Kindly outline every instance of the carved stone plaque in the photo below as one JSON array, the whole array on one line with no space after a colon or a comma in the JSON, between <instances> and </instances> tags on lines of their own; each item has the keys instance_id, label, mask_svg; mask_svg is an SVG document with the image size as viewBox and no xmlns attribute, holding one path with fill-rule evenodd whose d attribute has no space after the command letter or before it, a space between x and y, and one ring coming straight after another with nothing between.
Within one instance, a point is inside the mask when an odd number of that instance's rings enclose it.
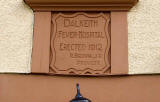
<instances>
[{"instance_id":1,"label":"carved stone plaque","mask_svg":"<svg viewBox=\"0 0 160 102\"><path fill-rule=\"evenodd\" d=\"M110 41L109 26L110 18L109 14L105 13L91 13L79 12L77 13L56 13L52 14L52 24L51 45L51 50L50 69L51 73L57 74L72 75L104 75L109 73L110 67Z\"/></svg>"}]
</instances>

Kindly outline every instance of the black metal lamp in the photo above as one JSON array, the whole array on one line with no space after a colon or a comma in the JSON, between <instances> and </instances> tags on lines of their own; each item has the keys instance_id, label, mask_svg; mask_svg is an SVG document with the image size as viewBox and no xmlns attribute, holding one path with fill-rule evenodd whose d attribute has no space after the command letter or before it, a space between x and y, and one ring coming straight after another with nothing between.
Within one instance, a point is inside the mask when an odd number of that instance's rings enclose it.
<instances>
[{"instance_id":1,"label":"black metal lamp","mask_svg":"<svg viewBox=\"0 0 160 102\"><path fill-rule=\"evenodd\" d=\"M80 93L79 83L78 85L77 83L77 93L74 99L73 99L69 102L92 102L88 99L83 97Z\"/></svg>"}]
</instances>

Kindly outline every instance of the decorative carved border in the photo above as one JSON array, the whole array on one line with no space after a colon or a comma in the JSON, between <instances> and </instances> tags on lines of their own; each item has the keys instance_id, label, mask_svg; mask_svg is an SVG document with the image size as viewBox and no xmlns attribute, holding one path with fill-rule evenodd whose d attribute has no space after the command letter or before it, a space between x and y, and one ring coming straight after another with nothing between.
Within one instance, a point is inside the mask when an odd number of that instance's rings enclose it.
<instances>
[{"instance_id":1,"label":"decorative carved border","mask_svg":"<svg viewBox=\"0 0 160 102\"><path fill-rule=\"evenodd\" d=\"M74 13L71 15L67 15L60 13L59 12L57 16L57 14L53 14L54 19L52 19L53 31L51 35L52 35L51 40L51 53L50 51L52 58L51 56L50 70L51 74L59 74L76 75L99 75L103 76L101 75L106 75L110 73L110 60L109 62L110 58L110 36L109 32L105 32L108 31L110 24L109 26L110 20L110 18L108 13L99 13L92 15L91 15L87 13L77 12L79 13ZM83 15L89 18L96 18L101 17L106 21L105 24L104 28L105 36L107 41L107 45L106 46L108 47L105 47L105 53L104 55L105 67L101 68L103 69L96 70L95 68L95 70L91 68L84 68L84 70L78 70L75 68L68 68L67 70L63 70L59 68L55 65L56 59L56 51L54 45L55 40L56 38L57 28L56 24L57 26L57 21L56 21L59 17L68 18L73 18L79 16L79 15ZM61 62L64 63L66 62Z\"/></svg>"}]
</instances>

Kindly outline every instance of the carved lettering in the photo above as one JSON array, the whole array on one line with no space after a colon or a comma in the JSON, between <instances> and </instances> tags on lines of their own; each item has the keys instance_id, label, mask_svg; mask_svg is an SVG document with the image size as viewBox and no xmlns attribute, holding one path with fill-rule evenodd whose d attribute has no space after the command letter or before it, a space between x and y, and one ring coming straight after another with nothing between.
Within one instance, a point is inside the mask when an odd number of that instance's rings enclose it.
<instances>
[{"instance_id":1,"label":"carved lettering","mask_svg":"<svg viewBox=\"0 0 160 102\"><path fill-rule=\"evenodd\" d=\"M65 19L64 20L64 27L97 27L98 25L98 20L86 20L72 19L67 18Z\"/></svg>"},{"instance_id":2,"label":"carved lettering","mask_svg":"<svg viewBox=\"0 0 160 102\"><path fill-rule=\"evenodd\" d=\"M57 14L53 14L53 19L52 17L53 25L53 30L51 42L51 50L52 54L50 68L55 71L53 72L56 74L71 74L84 75L88 74L93 75L98 74L96 73L104 74L107 69L110 68L109 57L110 41L110 37L108 32L109 24L110 19L108 14L101 13L93 14L81 12L82 13L64 14L61 13Z\"/></svg>"}]
</instances>

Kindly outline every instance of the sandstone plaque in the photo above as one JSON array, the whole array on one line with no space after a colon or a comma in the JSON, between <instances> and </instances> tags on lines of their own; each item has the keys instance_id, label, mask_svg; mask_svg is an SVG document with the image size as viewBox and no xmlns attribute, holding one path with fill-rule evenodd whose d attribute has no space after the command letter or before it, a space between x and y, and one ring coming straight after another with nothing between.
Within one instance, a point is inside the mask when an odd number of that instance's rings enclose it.
<instances>
[{"instance_id":1,"label":"sandstone plaque","mask_svg":"<svg viewBox=\"0 0 160 102\"><path fill-rule=\"evenodd\" d=\"M77 13L53 13L52 16L52 24L51 45L51 50L50 67L51 71L55 74L74 75L102 75L107 74L110 68L110 41L109 26L110 18L109 14L105 13L91 13L79 12Z\"/></svg>"}]
</instances>

